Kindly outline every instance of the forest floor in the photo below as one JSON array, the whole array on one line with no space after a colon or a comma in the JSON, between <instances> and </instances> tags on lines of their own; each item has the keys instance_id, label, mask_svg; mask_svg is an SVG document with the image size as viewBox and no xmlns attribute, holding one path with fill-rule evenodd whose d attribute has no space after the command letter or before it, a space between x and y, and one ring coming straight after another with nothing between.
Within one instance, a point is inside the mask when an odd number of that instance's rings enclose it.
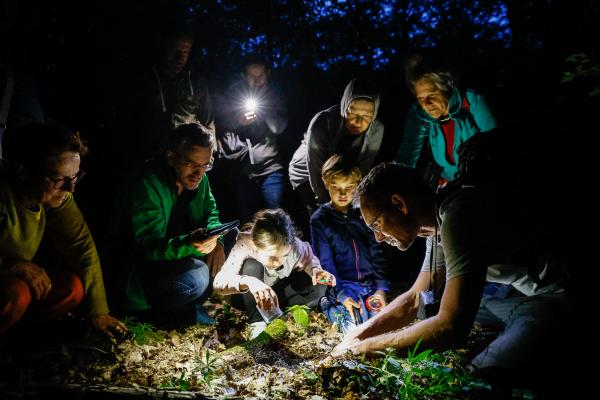
<instances>
[{"instance_id":1,"label":"forest floor","mask_svg":"<svg viewBox=\"0 0 600 400\"><path fill-rule=\"evenodd\" d=\"M406 358L400 358L390 351L370 359L339 360L327 363L322 362L342 337L337 328L328 323L322 314L311 311L305 321L301 315L287 314L282 318L288 330L281 338L246 350L237 346L232 355L231 348L245 343L245 317L238 311L226 305L210 304L208 310L218 321L216 326L192 326L184 329L162 330L130 318L125 319L131 331L131 337L118 343L112 343L93 334L54 337L49 329L41 341L21 335L4 338L0 345L0 398L12 399L47 398L48 393L59 393L61 398L193 398L226 399L385 399L389 398L424 399L463 398L467 399L500 398L489 383L472 378L465 367L468 354L489 339L484 332L474 330L467 349L437 354L416 349ZM512 390L507 398L537 398L530 390ZM73 319L66 324L73 327L72 333L83 326L81 321Z\"/></svg>"}]
</instances>

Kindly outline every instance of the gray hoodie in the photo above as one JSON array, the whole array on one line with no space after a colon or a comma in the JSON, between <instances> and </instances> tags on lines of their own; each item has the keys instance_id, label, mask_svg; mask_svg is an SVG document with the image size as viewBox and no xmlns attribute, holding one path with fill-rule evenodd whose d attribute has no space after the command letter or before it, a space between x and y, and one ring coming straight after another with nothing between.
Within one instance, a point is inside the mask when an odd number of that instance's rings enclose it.
<instances>
[{"instance_id":1,"label":"gray hoodie","mask_svg":"<svg viewBox=\"0 0 600 400\"><path fill-rule=\"evenodd\" d=\"M381 145L384 133L384 125L377 118L380 101L380 94L373 90L367 82L361 79L354 78L346 87L339 106L333 106L316 114L311 121L301 144L294 154L289 166L289 175L291 183L294 188L309 180L312 189L320 203L329 202L329 195L321 179L321 169L326 160L338 151L338 144L345 133L344 122L348 107L353 100L360 98L373 100L374 104L374 119L366 131L358 159L358 165L363 175L367 174L372 167Z\"/></svg>"}]
</instances>

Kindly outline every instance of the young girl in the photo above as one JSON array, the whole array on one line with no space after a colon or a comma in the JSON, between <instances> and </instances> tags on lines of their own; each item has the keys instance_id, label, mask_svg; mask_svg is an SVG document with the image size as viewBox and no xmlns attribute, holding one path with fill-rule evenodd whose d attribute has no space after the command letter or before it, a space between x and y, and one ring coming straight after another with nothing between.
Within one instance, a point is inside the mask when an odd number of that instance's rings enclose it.
<instances>
[{"instance_id":1,"label":"young girl","mask_svg":"<svg viewBox=\"0 0 600 400\"><path fill-rule=\"evenodd\" d=\"M267 327L258 310L257 305L265 310L302 304L310 307L315 306L324 295L326 287L317 283L335 285L335 277L321 268L319 261L313 254L310 244L300 240L289 216L282 209L265 209L256 213L251 222L245 225L220 272L216 276L214 282L214 290L225 294L242 293L232 297L232 303L237 306L242 306L248 313L252 339Z\"/></svg>"}]
</instances>

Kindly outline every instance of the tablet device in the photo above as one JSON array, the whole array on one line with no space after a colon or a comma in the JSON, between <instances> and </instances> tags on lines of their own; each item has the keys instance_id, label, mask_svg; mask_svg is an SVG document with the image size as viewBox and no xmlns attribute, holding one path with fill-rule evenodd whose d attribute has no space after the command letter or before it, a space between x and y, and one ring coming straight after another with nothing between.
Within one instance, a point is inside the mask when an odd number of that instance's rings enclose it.
<instances>
[{"instance_id":1,"label":"tablet device","mask_svg":"<svg viewBox=\"0 0 600 400\"><path fill-rule=\"evenodd\" d=\"M205 228L199 228L191 232L191 237L192 241L197 242L205 240L213 236L219 235L223 235L227 233L231 230L235 228L240 225L238 219L212 228L210 230Z\"/></svg>"}]
</instances>

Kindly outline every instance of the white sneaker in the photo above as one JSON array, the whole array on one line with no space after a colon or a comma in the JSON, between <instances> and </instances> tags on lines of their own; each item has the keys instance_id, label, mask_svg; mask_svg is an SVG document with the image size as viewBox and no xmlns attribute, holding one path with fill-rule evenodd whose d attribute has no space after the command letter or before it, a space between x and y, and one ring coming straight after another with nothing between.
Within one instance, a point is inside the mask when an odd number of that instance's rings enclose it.
<instances>
[{"instance_id":1,"label":"white sneaker","mask_svg":"<svg viewBox=\"0 0 600 400\"><path fill-rule=\"evenodd\" d=\"M262 321L259 321L248 324L249 335L249 339L251 340L255 338L266 329L267 325L266 322Z\"/></svg>"}]
</instances>

